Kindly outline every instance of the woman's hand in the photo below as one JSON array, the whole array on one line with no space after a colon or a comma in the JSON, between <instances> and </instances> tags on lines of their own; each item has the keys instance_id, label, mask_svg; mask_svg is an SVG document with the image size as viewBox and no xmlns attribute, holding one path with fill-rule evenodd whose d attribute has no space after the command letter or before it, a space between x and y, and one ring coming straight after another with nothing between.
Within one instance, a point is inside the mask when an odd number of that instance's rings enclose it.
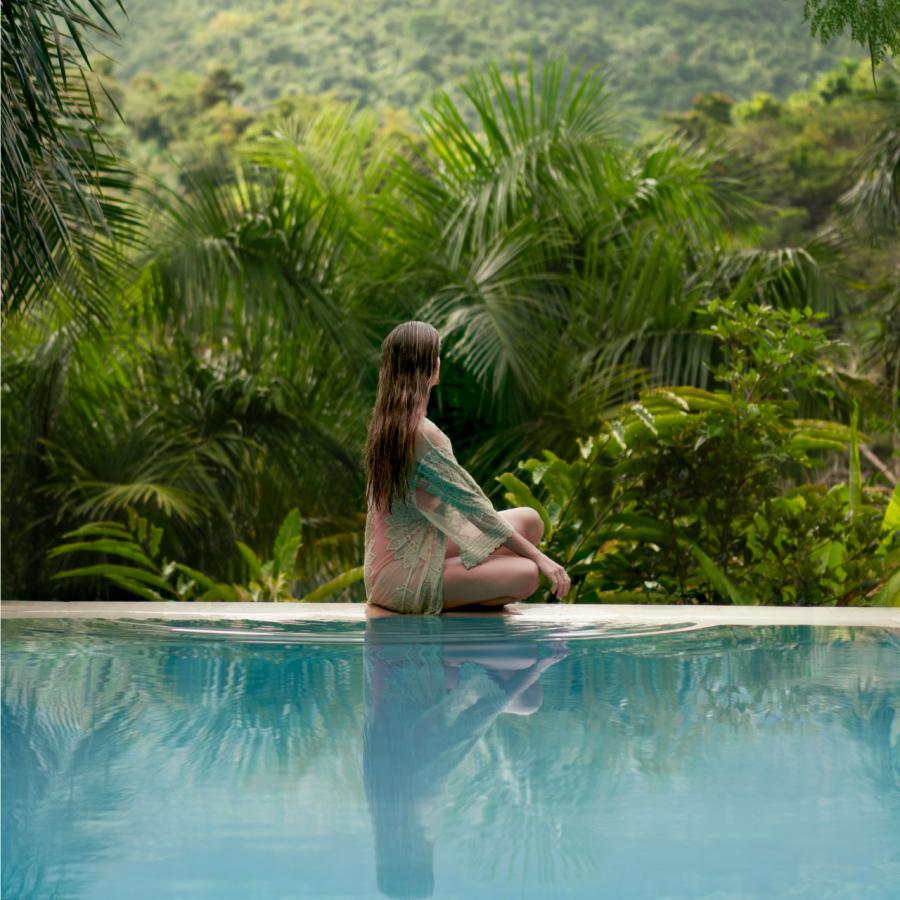
<instances>
[{"instance_id":1,"label":"woman's hand","mask_svg":"<svg viewBox=\"0 0 900 900\"><path fill-rule=\"evenodd\" d=\"M571 582L570 578L563 567L554 561L545 554L541 553L539 557L536 561L540 572L546 576L550 582L552 592L557 598L562 599L566 596L570 588Z\"/></svg>"}]
</instances>

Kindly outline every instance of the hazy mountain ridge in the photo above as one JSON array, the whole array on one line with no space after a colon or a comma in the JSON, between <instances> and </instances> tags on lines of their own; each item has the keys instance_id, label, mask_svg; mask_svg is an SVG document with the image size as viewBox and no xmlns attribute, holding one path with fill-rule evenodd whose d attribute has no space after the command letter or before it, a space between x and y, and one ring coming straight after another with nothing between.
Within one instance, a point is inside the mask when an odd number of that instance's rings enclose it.
<instances>
[{"instance_id":1,"label":"hazy mountain ridge","mask_svg":"<svg viewBox=\"0 0 900 900\"><path fill-rule=\"evenodd\" d=\"M800 1L762 0L751 8L722 0L667 0L610 0L602 5L581 0L562 5L541 0L510 2L371 0L316 3L305 0L260 0L252 5L223 0L208 0L187 6L168 0L126 2L127 16L114 15L122 37L118 45L104 47L116 61L116 76L125 80L142 71L164 80L180 72L205 72L210 65L226 65L245 85L239 101L250 109L264 107L283 94L333 92L342 99L415 110L435 88L458 82L470 68L490 58L501 62L513 56L524 61L530 48L538 59L564 52L570 60L600 65L607 73L620 106L649 121L662 111L686 108L697 92L719 90L740 99L760 90L782 97L807 85L813 76L830 69L843 54L859 55L859 49L846 38L825 47L810 37Z\"/></svg>"}]
</instances>

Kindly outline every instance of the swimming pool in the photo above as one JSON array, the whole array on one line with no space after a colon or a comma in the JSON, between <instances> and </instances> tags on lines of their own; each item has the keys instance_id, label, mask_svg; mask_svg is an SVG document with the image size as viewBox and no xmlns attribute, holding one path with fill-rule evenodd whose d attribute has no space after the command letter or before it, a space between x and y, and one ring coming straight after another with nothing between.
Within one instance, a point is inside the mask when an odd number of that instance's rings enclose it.
<instances>
[{"instance_id":1,"label":"swimming pool","mask_svg":"<svg viewBox=\"0 0 900 900\"><path fill-rule=\"evenodd\" d=\"M48 619L7 619L2 630L2 870L4 898L253 897L889 898L900 893L900 631L883 627L697 625L686 608L683 622L580 625L517 621L515 616L394 617L366 622Z\"/></svg>"}]
</instances>

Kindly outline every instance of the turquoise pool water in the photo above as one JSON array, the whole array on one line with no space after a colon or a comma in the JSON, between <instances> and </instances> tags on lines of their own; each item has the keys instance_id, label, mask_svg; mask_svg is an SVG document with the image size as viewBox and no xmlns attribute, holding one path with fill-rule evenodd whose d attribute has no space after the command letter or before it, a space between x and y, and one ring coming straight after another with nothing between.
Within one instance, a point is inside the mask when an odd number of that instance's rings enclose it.
<instances>
[{"instance_id":1,"label":"turquoise pool water","mask_svg":"<svg viewBox=\"0 0 900 900\"><path fill-rule=\"evenodd\" d=\"M561 628L475 615L332 624L192 621L4 620L2 627L2 883L8 898L438 897L495 898L897 898L900 890L900 635L882 628L694 626Z\"/></svg>"}]
</instances>

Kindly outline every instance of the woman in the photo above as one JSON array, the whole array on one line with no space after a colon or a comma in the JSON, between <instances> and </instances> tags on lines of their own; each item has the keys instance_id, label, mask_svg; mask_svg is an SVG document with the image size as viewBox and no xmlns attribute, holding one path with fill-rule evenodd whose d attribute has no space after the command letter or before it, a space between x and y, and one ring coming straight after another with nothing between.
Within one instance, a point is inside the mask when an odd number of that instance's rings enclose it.
<instances>
[{"instance_id":1,"label":"woman","mask_svg":"<svg viewBox=\"0 0 900 900\"><path fill-rule=\"evenodd\" d=\"M439 333L426 322L412 321L397 325L383 341L376 403L369 426L366 445L367 503L364 574L368 602L395 612L437 614L443 610L464 607L497 607L528 597L538 589L540 572L545 574L559 599L567 595L571 581L564 569L535 547L543 535L542 519L528 506L498 512L472 477L456 460L450 440L426 415L431 388L440 381Z\"/></svg>"}]
</instances>

